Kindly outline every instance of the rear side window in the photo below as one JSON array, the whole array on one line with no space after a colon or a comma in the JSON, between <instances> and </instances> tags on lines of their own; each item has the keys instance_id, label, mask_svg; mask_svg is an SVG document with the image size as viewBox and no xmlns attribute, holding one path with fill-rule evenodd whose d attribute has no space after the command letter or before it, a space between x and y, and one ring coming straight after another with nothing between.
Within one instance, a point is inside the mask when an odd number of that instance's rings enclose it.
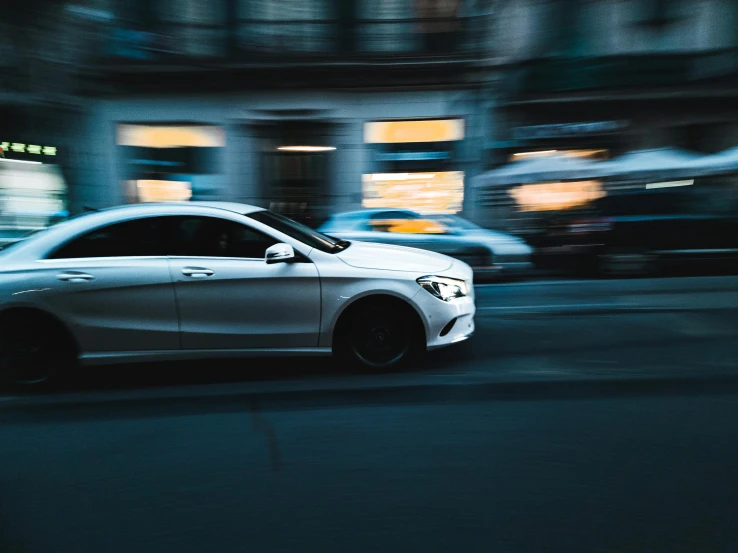
<instances>
[{"instance_id":1,"label":"rear side window","mask_svg":"<svg viewBox=\"0 0 738 553\"><path fill-rule=\"evenodd\" d=\"M208 217L189 216L187 217L173 217L173 239L169 254L190 257L230 257L264 259L267 248L277 243L277 240L245 225L230 220Z\"/></svg>"},{"instance_id":2,"label":"rear side window","mask_svg":"<svg viewBox=\"0 0 738 553\"><path fill-rule=\"evenodd\" d=\"M124 257L163 256L167 255L166 237L167 231L167 217L148 217L114 224L94 230L75 239L62 246L50 255L49 259L62 259L104 257Z\"/></svg>"}]
</instances>

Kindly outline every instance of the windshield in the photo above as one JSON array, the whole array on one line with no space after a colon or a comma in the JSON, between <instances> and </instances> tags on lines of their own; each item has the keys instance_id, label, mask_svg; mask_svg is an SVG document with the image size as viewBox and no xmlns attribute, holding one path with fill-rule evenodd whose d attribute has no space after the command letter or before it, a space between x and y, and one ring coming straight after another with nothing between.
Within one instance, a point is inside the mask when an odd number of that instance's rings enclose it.
<instances>
[{"instance_id":1,"label":"windshield","mask_svg":"<svg viewBox=\"0 0 738 553\"><path fill-rule=\"evenodd\" d=\"M246 216L252 219L264 224L297 240L305 244L327 253L337 253L347 248L350 244L348 241L335 239L325 235L317 231L281 215L267 210L246 214Z\"/></svg>"},{"instance_id":2,"label":"windshield","mask_svg":"<svg viewBox=\"0 0 738 553\"><path fill-rule=\"evenodd\" d=\"M443 215L438 216L434 216L434 219L440 222L446 226L452 228L456 229L471 230L479 229L480 227L471 222L459 217L455 216Z\"/></svg>"}]
</instances>

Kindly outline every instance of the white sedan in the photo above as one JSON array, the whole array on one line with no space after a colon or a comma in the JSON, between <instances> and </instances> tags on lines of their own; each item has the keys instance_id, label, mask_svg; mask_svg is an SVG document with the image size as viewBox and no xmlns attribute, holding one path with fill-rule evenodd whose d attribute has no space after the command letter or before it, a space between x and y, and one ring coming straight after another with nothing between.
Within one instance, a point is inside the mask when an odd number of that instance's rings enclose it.
<instances>
[{"instance_id":1,"label":"white sedan","mask_svg":"<svg viewBox=\"0 0 738 553\"><path fill-rule=\"evenodd\" d=\"M0 370L6 382L29 385L49 382L76 363L91 364L245 356L338 354L348 361L377 369L390 369L415 361L423 352L462 341L473 333L475 309L471 267L448 256L410 248L333 239L270 211L241 203L191 203L179 204L146 204L114 208L77 216L35 234L0 251Z\"/></svg>"}]
</instances>

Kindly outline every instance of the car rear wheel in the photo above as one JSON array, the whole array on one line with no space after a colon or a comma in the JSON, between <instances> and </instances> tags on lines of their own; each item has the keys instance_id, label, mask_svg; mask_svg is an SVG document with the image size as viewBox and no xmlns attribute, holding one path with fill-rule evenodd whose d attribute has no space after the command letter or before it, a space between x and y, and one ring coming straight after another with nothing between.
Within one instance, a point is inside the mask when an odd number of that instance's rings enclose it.
<instances>
[{"instance_id":1,"label":"car rear wheel","mask_svg":"<svg viewBox=\"0 0 738 553\"><path fill-rule=\"evenodd\" d=\"M45 388L55 383L64 371L72 367L76 359L75 351L62 328L44 317L37 316L22 315L18 317L5 317L0 323L0 382L7 387L32 390Z\"/></svg>"},{"instance_id":2,"label":"car rear wheel","mask_svg":"<svg viewBox=\"0 0 738 553\"><path fill-rule=\"evenodd\" d=\"M358 307L348 314L337 337L336 349L339 356L352 364L375 370L386 371L408 366L418 361L426 347L421 324L416 315L410 311L410 307L403 305L399 302L376 301L371 304L367 303Z\"/></svg>"}]
</instances>

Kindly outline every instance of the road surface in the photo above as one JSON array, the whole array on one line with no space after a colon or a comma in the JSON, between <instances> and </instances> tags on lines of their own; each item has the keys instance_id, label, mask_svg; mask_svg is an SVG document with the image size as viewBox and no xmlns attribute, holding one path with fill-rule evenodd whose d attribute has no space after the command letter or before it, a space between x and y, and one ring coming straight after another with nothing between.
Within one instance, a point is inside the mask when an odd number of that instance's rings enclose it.
<instances>
[{"instance_id":1,"label":"road surface","mask_svg":"<svg viewBox=\"0 0 738 553\"><path fill-rule=\"evenodd\" d=\"M290 552L403 551L649 553L738 551L738 439L738 279L703 279L516 284L478 288L478 333L472 342L429 358L423 370L383 376L347 374L325 361L299 361L279 371L267 360L209 366L205 374L191 366L121 368L99 373L59 394L34 398L7 396L0 399L0 552Z\"/></svg>"}]
</instances>

